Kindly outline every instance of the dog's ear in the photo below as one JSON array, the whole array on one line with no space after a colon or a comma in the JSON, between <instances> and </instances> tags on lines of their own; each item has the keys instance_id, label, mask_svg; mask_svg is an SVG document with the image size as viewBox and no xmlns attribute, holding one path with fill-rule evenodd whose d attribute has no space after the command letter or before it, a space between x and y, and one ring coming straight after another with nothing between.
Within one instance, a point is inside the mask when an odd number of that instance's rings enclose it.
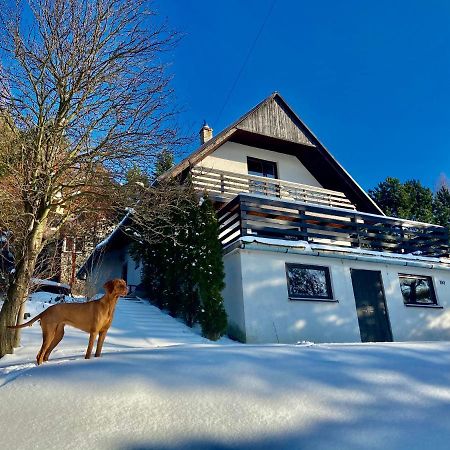
<instances>
[{"instance_id":1,"label":"dog's ear","mask_svg":"<svg viewBox=\"0 0 450 450\"><path fill-rule=\"evenodd\" d=\"M115 285L114 280L110 280L106 282L103 287L107 293L109 293L113 292Z\"/></svg>"}]
</instances>

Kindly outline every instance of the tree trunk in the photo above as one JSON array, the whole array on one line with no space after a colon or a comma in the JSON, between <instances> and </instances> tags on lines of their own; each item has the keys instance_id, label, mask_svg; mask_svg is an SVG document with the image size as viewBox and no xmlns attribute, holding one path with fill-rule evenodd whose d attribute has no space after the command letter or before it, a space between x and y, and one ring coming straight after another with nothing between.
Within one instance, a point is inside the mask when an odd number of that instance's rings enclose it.
<instances>
[{"instance_id":1,"label":"tree trunk","mask_svg":"<svg viewBox=\"0 0 450 450\"><path fill-rule=\"evenodd\" d=\"M42 222L37 222L33 230L30 234L26 246L27 250L21 262L17 265L15 275L15 280L10 286L7 293L7 297L0 312L0 358L6 354L13 353L15 347L19 346L20 342L20 330L11 330L6 327L21 322L22 318L19 313L23 308L23 304L26 300L28 293L30 280L33 274L37 259L40 252L43 239L43 235L47 220L40 221Z\"/></svg>"}]
</instances>

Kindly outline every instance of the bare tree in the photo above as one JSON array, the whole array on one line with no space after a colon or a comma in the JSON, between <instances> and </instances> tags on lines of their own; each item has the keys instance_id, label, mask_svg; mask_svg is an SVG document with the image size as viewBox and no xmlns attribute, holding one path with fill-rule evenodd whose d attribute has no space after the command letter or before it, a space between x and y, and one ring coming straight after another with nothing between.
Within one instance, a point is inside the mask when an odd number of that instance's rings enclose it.
<instances>
[{"instance_id":1,"label":"bare tree","mask_svg":"<svg viewBox=\"0 0 450 450\"><path fill-rule=\"evenodd\" d=\"M79 215L94 210L98 199L109 205L119 205L124 195L121 182L128 168L135 166L148 170L158 150L179 144L178 134L173 120L175 112L168 107L171 93L161 53L174 44L177 36L159 21L146 0L29 0L25 4L17 3L13 10L5 9L10 2L2 2L1 20L0 118L13 136L7 152L0 151L0 165L4 175L0 180L0 231L9 231L13 237L16 269L0 314L0 356L12 352L19 339L5 327L18 321L21 303L27 295L29 282L45 242L54 237L66 223ZM26 8L25 20L20 16Z\"/></svg>"}]
</instances>

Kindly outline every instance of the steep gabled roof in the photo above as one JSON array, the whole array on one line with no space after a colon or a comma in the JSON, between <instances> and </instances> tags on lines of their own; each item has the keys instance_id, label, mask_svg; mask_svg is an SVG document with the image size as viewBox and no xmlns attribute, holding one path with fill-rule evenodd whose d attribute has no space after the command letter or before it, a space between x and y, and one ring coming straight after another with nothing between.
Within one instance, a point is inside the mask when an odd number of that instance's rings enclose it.
<instances>
[{"instance_id":1,"label":"steep gabled roof","mask_svg":"<svg viewBox=\"0 0 450 450\"><path fill-rule=\"evenodd\" d=\"M161 180L181 175L191 167L197 164L226 142L229 141L295 155L323 187L343 192L360 211L378 214L384 214L381 210L361 187L332 155L290 107L279 93L275 92L195 151L159 178Z\"/></svg>"}]
</instances>

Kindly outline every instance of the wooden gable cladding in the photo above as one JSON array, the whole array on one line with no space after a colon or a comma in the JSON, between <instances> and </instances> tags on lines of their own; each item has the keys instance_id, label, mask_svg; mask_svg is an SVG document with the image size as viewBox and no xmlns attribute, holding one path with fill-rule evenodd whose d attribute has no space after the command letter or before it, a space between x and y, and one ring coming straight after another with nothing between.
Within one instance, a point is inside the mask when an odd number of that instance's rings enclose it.
<instances>
[{"instance_id":1,"label":"wooden gable cladding","mask_svg":"<svg viewBox=\"0 0 450 450\"><path fill-rule=\"evenodd\" d=\"M306 135L307 131L303 129L303 125L281 99L279 96L272 96L266 101L244 118L241 122L237 124L237 128L254 133L309 146L315 146Z\"/></svg>"}]
</instances>

